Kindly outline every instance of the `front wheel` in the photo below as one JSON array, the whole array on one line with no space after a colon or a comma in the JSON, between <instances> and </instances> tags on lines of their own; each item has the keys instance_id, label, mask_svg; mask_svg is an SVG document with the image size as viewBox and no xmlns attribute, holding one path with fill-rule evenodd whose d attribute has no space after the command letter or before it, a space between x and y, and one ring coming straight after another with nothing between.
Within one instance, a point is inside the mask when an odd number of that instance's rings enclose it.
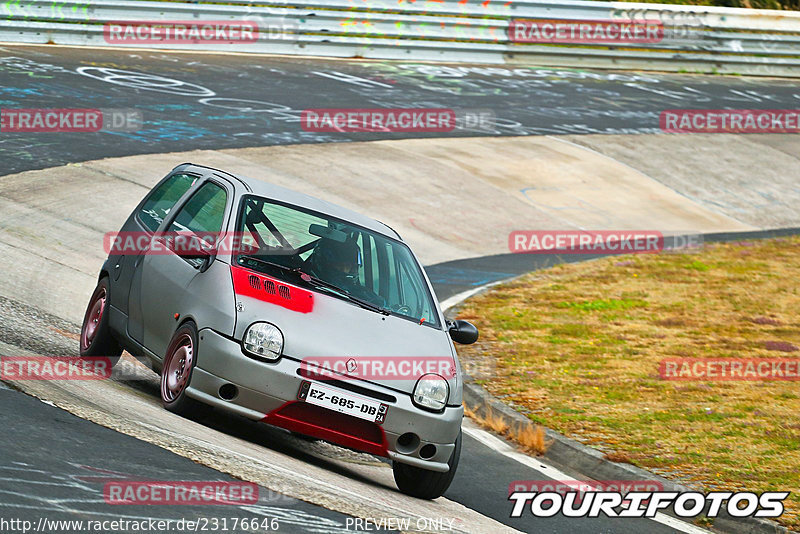
<instances>
[{"instance_id":1,"label":"front wheel","mask_svg":"<svg viewBox=\"0 0 800 534\"><path fill-rule=\"evenodd\" d=\"M192 372L196 363L197 341L198 337L197 330L194 324L190 322L180 327L175 333L168 347L163 361L160 385L160 391L163 406L169 411L187 417L199 414L202 404L186 396L186 390L190 383Z\"/></svg>"},{"instance_id":2,"label":"front wheel","mask_svg":"<svg viewBox=\"0 0 800 534\"><path fill-rule=\"evenodd\" d=\"M463 433L459 432L452 455L448 463L450 469L447 473L436 472L405 464L395 461L392 466L395 481L401 492L414 497L425 499L434 499L442 496L449 487L455 475L460 458L462 438Z\"/></svg>"},{"instance_id":3,"label":"front wheel","mask_svg":"<svg viewBox=\"0 0 800 534\"><path fill-rule=\"evenodd\" d=\"M91 297L85 313L80 336L80 356L85 357L97 357L102 356L107 357L111 360L112 366L118 362L122 349L110 331L108 313L110 289L109 278L106 276L100 279Z\"/></svg>"}]
</instances>

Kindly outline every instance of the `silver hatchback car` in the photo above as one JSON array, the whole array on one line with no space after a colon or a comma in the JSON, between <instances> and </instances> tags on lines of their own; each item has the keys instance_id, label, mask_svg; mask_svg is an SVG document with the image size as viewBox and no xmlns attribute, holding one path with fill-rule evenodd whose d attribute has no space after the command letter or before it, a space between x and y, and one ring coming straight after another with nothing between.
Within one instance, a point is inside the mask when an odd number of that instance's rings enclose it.
<instances>
[{"instance_id":1,"label":"silver hatchback car","mask_svg":"<svg viewBox=\"0 0 800 534\"><path fill-rule=\"evenodd\" d=\"M430 499L441 496L451 484L459 459L461 446L462 378L453 342L475 343L479 332L467 321L449 321L443 316L427 276L409 247L386 225L352 211L294 191L198 165L181 164L158 183L111 238L113 242L86 311L80 338L80 355L119 358L123 350L149 359L161 374L161 398L166 409L186 416L201 405L209 405L308 436L391 459L398 489L410 495Z\"/></svg>"}]
</instances>

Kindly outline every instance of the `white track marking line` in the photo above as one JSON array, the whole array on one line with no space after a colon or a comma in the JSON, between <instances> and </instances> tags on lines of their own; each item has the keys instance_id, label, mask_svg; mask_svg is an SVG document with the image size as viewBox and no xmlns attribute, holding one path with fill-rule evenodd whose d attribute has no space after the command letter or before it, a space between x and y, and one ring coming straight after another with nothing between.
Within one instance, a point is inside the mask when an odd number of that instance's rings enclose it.
<instances>
[{"instance_id":1,"label":"white track marking line","mask_svg":"<svg viewBox=\"0 0 800 534\"><path fill-rule=\"evenodd\" d=\"M440 306L444 314L452 307L472 296L491 287L508 281L517 275L510 274L508 278L485 284L469 290L459 293L440 302Z\"/></svg>"},{"instance_id":2,"label":"white track marking line","mask_svg":"<svg viewBox=\"0 0 800 534\"><path fill-rule=\"evenodd\" d=\"M44 481L38 481L22 479L14 478L0 477L0 482L17 482L22 484L43 485L61 487L75 487L75 485L70 483L64 483Z\"/></svg>"},{"instance_id":3,"label":"white track marking line","mask_svg":"<svg viewBox=\"0 0 800 534\"><path fill-rule=\"evenodd\" d=\"M506 442L484 430L477 428L470 420L466 420L462 427L463 432L475 439L492 450L534 469L553 480L578 481L578 480L547 464L539 459L533 458L516 450ZM679 531L689 534L707 534L711 532L662 513L657 513L655 517L647 518Z\"/></svg>"},{"instance_id":4,"label":"white track marking line","mask_svg":"<svg viewBox=\"0 0 800 534\"><path fill-rule=\"evenodd\" d=\"M22 471L30 473L50 474L50 472L42 470L21 467L17 467L2 465L0 465L0 470L7 470Z\"/></svg>"},{"instance_id":5,"label":"white track marking line","mask_svg":"<svg viewBox=\"0 0 800 534\"><path fill-rule=\"evenodd\" d=\"M707 533L711 532L707 530L692 524L662 513L657 513L653 520L680 531L694 534Z\"/></svg>"}]
</instances>

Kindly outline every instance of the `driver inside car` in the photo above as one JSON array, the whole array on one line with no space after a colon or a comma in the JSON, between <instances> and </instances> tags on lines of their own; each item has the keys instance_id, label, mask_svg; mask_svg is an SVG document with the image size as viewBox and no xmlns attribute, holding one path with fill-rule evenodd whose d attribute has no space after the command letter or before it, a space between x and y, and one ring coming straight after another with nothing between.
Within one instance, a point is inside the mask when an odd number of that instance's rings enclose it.
<instances>
[{"instance_id":1,"label":"driver inside car","mask_svg":"<svg viewBox=\"0 0 800 534\"><path fill-rule=\"evenodd\" d=\"M355 241L349 239L343 242L331 239L323 238L318 242L313 251L306 261L306 265L311 274L344 290L352 295L369 301L381 307L385 307L385 300L380 296L361 284L358 278L358 270L361 263L361 252Z\"/></svg>"}]
</instances>

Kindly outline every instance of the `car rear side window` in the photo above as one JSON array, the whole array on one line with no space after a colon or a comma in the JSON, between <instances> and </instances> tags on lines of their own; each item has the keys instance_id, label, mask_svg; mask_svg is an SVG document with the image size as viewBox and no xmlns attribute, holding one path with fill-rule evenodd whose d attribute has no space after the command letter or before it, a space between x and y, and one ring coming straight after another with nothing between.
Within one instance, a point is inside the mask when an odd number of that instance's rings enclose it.
<instances>
[{"instance_id":1,"label":"car rear side window","mask_svg":"<svg viewBox=\"0 0 800 534\"><path fill-rule=\"evenodd\" d=\"M178 201L189 189L197 178L194 176L186 174L176 174L171 176L152 192L145 202L138 215L140 220L148 230L154 232L160 225Z\"/></svg>"},{"instance_id":2,"label":"car rear side window","mask_svg":"<svg viewBox=\"0 0 800 534\"><path fill-rule=\"evenodd\" d=\"M211 233L219 233L223 223L227 197L225 190L215 183L209 182L199 188L179 211L169 228L170 232L190 231L198 234Z\"/></svg>"}]
</instances>

